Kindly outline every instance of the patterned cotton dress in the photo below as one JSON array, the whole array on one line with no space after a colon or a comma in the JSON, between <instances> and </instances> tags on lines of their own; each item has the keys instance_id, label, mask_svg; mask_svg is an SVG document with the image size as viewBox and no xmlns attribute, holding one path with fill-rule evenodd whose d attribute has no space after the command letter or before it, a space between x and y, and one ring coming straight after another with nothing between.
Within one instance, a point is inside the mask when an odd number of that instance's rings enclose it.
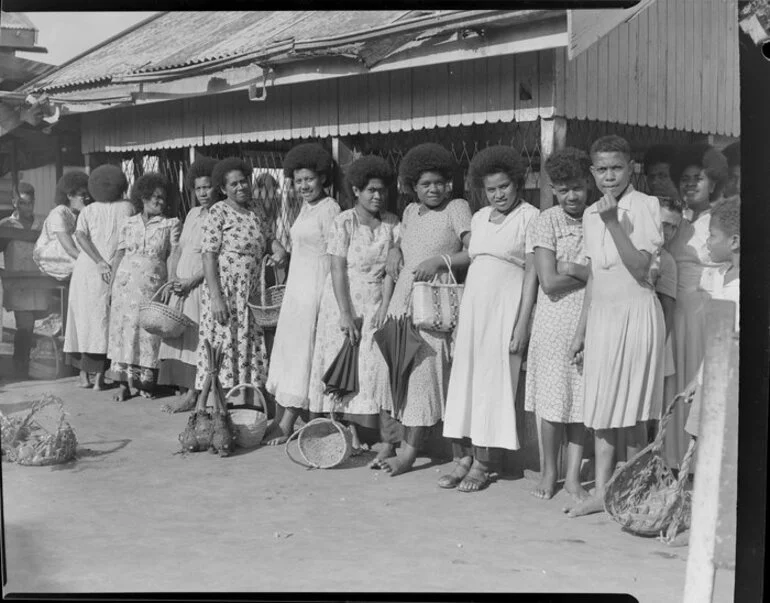
<instances>
[{"instance_id":1,"label":"patterned cotton dress","mask_svg":"<svg viewBox=\"0 0 770 603\"><path fill-rule=\"evenodd\" d=\"M399 241L399 220L391 213L383 213L381 222L376 229L360 224L355 208L343 212L336 218L327 247L328 255L346 258L348 280L354 316L363 318L359 351L359 393L343 397L338 403L333 397L324 395L323 375L340 350L347 336L339 329L340 312L333 289L331 274L327 279L321 303L310 383L309 408L312 413L338 412L340 417L371 428L377 428L381 402L387 389L388 369L381 352L373 339L374 329L372 321L382 302L382 288L388 251Z\"/></svg>"},{"instance_id":2,"label":"patterned cotton dress","mask_svg":"<svg viewBox=\"0 0 770 603\"><path fill-rule=\"evenodd\" d=\"M525 273L526 231L539 212L534 206L523 201L499 224L490 222L492 207L481 208L472 218L469 252L471 263L468 273L457 326L453 360L447 396L443 436L457 439L470 438L473 446L517 450L519 446L514 402L518 385L522 354L510 355L509 347L519 308Z\"/></svg>"},{"instance_id":3,"label":"patterned cotton dress","mask_svg":"<svg viewBox=\"0 0 770 603\"><path fill-rule=\"evenodd\" d=\"M584 246L586 255L590 258L593 281L592 298L586 329L584 364L585 397L584 402L584 424L590 429L608 429L634 426L639 422L659 418L663 393L664 351L665 325L661 306L652 284L652 276L659 268L659 251L663 241L658 199L636 191L630 185L618 202L618 220L636 249L648 252L653 258L648 277L642 282L637 281L623 264L612 237L594 205L587 208L583 217Z\"/></svg>"},{"instance_id":4,"label":"patterned cotton dress","mask_svg":"<svg viewBox=\"0 0 770 603\"><path fill-rule=\"evenodd\" d=\"M340 207L333 198L327 197L312 205L304 203L290 231L292 254L281 310L270 361L267 389L281 406L305 409L309 406L309 389L316 334L316 326L321 299L329 272L329 259L327 255L327 247L334 220L340 212Z\"/></svg>"},{"instance_id":5,"label":"patterned cotton dress","mask_svg":"<svg viewBox=\"0 0 770 603\"><path fill-rule=\"evenodd\" d=\"M569 350L579 322L585 291L584 287L547 295L540 284L528 353L525 398L525 410L535 412L538 417L547 421L558 423L583 423L584 379L576 366L570 362ZM583 229L582 220L571 217L559 205L546 210L535 219L528 233L527 251L533 253L537 247L554 251L557 260L586 265L588 262L583 250Z\"/></svg>"},{"instance_id":6,"label":"patterned cotton dress","mask_svg":"<svg viewBox=\"0 0 770 603\"><path fill-rule=\"evenodd\" d=\"M73 236L78 218L71 208L66 205L62 204L54 207L48 215L43 225L42 231L35 245L33 259L42 272L60 280L66 280L71 276L76 260L70 256L59 241L57 234L62 232Z\"/></svg>"},{"instance_id":7,"label":"patterned cotton dress","mask_svg":"<svg viewBox=\"0 0 770 603\"><path fill-rule=\"evenodd\" d=\"M203 283L189 292L183 299L182 312L196 324L187 327L181 336L173 340L163 340L159 351L160 367L158 383L163 384L176 385L187 388L194 388L197 370L200 311L200 293ZM201 249L203 237L203 225L208 214L208 209L204 210L200 207L193 207L187 215L180 239L180 255L176 271L177 278L181 280L190 278L202 273L202 260ZM171 304L176 305L178 297L172 293Z\"/></svg>"},{"instance_id":8,"label":"patterned cotton dress","mask_svg":"<svg viewBox=\"0 0 770 603\"><path fill-rule=\"evenodd\" d=\"M412 203L404 211L401 227L401 248L405 264L399 275L388 310L389 315L400 316L412 311L408 306L414 278L414 269L424 260L445 254L455 254L463 248L461 237L470 231L472 214L468 203L462 199L454 199L437 209L429 209L419 203ZM394 418L407 427L430 427L442 420L451 366L451 346L452 334L423 330L419 333L428 345L422 345L417 353L409 378L405 403L401 415ZM393 409L392 396L388 385L382 408L390 413ZM449 276L445 274L442 280L447 281Z\"/></svg>"},{"instance_id":9,"label":"patterned cotton dress","mask_svg":"<svg viewBox=\"0 0 770 603\"><path fill-rule=\"evenodd\" d=\"M224 300L228 307L229 317L227 324L221 324L213 319L210 292L205 282L200 288L200 327L198 339L196 389L202 389L208 369L208 362L203 341L208 340L212 347L221 344L225 353L219 376L223 388L229 388L242 383L248 383L259 387L264 385L267 368L267 356L263 332L259 329L247 304L250 298L259 298L259 275L260 267L271 233L266 223L260 219L256 205L250 204L247 210L240 211L235 209L225 200L212 205L204 224L201 252L217 254L219 286Z\"/></svg>"},{"instance_id":10,"label":"patterned cotton dress","mask_svg":"<svg viewBox=\"0 0 770 603\"><path fill-rule=\"evenodd\" d=\"M178 244L181 231L181 222L176 218L154 216L145 223L141 213L126 220L120 230L117 251L125 251L114 278L110 314L108 358L112 361L108 377L118 381L125 381L140 389L151 389L156 382L160 337L149 333L139 326L139 307L150 299L167 280L167 260L173 249Z\"/></svg>"}]
</instances>

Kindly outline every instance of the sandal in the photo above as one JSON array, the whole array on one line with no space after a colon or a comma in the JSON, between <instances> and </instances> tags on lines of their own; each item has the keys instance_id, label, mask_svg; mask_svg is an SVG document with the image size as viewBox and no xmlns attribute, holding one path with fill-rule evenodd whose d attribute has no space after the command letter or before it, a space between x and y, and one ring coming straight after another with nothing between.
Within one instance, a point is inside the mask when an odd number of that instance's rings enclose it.
<instances>
[{"instance_id":1,"label":"sandal","mask_svg":"<svg viewBox=\"0 0 770 603\"><path fill-rule=\"evenodd\" d=\"M481 473L477 471L477 475L482 475L481 479L471 476L470 473L464 477L457 487L457 491L467 493L477 492L486 489L495 479L496 475L488 472Z\"/></svg>"},{"instance_id":2,"label":"sandal","mask_svg":"<svg viewBox=\"0 0 770 603\"><path fill-rule=\"evenodd\" d=\"M445 489L454 489L464 480L470 470L471 463L464 463L458 460L454 463L453 471L440 477L438 481L438 487ZM461 476L457 476L455 473L459 467L464 471Z\"/></svg>"}]
</instances>

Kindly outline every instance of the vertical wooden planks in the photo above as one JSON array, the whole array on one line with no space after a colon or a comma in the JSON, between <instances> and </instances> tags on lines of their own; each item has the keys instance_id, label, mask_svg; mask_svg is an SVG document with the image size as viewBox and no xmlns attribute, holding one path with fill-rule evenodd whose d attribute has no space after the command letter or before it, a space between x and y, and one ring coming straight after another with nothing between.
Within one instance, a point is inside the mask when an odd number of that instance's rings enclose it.
<instances>
[{"instance_id":1,"label":"vertical wooden planks","mask_svg":"<svg viewBox=\"0 0 770 603\"><path fill-rule=\"evenodd\" d=\"M728 14L726 20L728 32L727 38L730 46L730 61L728 69L730 72L730 77L728 93L731 99L730 106L732 107L729 122L730 126L727 132L730 136L740 136L740 88L739 65L738 26L738 5L736 0L728 0L727 4Z\"/></svg>"},{"instance_id":2,"label":"vertical wooden planks","mask_svg":"<svg viewBox=\"0 0 770 603\"><path fill-rule=\"evenodd\" d=\"M411 131L413 128L413 124L412 120L413 114L412 91L412 69L403 70L402 87L402 94L401 111L404 116L401 124L400 125L400 131Z\"/></svg>"},{"instance_id":3,"label":"vertical wooden planks","mask_svg":"<svg viewBox=\"0 0 770 603\"><path fill-rule=\"evenodd\" d=\"M685 92L681 99L684 106L684 129L689 130L693 130L693 118L695 82L696 58L693 51L695 34L694 25L694 7L692 2L687 1L682 3L684 6L684 13L683 20L679 25L680 29L678 35L685 37L684 48L685 63L683 74L685 85Z\"/></svg>"},{"instance_id":4,"label":"vertical wooden planks","mask_svg":"<svg viewBox=\"0 0 770 603\"><path fill-rule=\"evenodd\" d=\"M407 118L404 111L405 84L404 79L404 71L392 71L390 74L390 111L388 129L389 132L399 132L402 128L402 121Z\"/></svg>"},{"instance_id":5,"label":"vertical wooden planks","mask_svg":"<svg viewBox=\"0 0 770 603\"><path fill-rule=\"evenodd\" d=\"M554 108L556 104L555 94L556 86L556 62L555 49L548 49L538 52L538 79L539 91L538 96L539 100L538 105L539 108L538 113L540 117L546 117L551 118L554 114Z\"/></svg>"},{"instance_id":6,"label":"vertical wooden planks","mask_svg":"<svg viewBox=\"0 0 770 603\"><path fill-rule=\"evenodd\" d=\"M539 103L538 66L537 52L529 52L515 55L514 119L519 122L532 121L538 119Z\"/></svg>"},{"instance_id":7,"label":"vertical wooden planks","mask_svg":"<svg viewBox=\"0 0 770 603\"><path fill-rule=\"evenodd\" d=\"M617 107L616 114L616 118L619 123L628 123L628 117L629 113L628 108L630 83L631 75L629 71L629 26L626 22L616 28L618 39L619 52L618 57Z\"/></svg>"},{"instance_id":8,"label":"vertical wooden planks","mask_svg":"<svg viewBox=\"0 0 770 603\"><path fill-rule=\"evenodd\" d=\"M463 85L462 78L462 68L456 63L448 63L448 87L447 91L448 103L448 112L449 118L448 125L452 127L456 127L460 125L462 121L462 97L461 90Z\"/></svg>"},{"instance_id":9,"label":"vertical wooden planks","mask_svg":"<svg viewBox=\"0 0 770 603\"><path fill-rule=\"evenodd\" d=\"M421 81L423 93L424 111L424 117L421 122L423 127L427 129L435 128L437 124L438 109L437 98L437 90L440 82L445 80L446 65L438 65L425 67L424 76L421 76Z\"/></svg>"},{"instance_id":10,"label":"vertical wooden planks","mask_svg":"<svg viewBox=\"0 0 770 603\"><path fill-rule=\"evenodd\" d=\"M566 49L564 49L563 53L566 65L566 80L565 103L565 113L567 118L576 118L578 115L578 60L569 60Z\"/></svg>"},{"instance_id":11,"label":"vertical wooden planks","mask_svg":"<svg viewBox=\"0 0 770 603\"><path fill-rule=\"evenodd\" d=\"M666 103L669 92L669 68L667 60L670 51L669 46L667 15L667 8L668 0L658 0L653 7L656 11L658 23L657 25L659 46L656 52L657 58L657 67L656 120L658 127L663 128L667 127Z\"/></svg>"},{"instance_id":12,"label":"vertical wooden planks","mask_svg":"<svg viewBox=\"0 0 770 603\"><path fill-rule=\"evenodd\" d=\"M638 125L638 109L640 92L639 81L639 24L638 20L632 20L628 25L628 46L629 50L628 75L629 86L628 93L628 113L626 123L633 125ZM640 91L646 95L645 90Z\"/></svg>"},{"instance_id":13,"label":"vertical wooden planks","mask_svg":"<svg viewBox=\"0 0 770 603\"><path fill-rule=\"evenodd\" d=\"M456 94L460 94L461 100L461 124L466 126L473 124L474 114L475 92L474 88L475 80L475 71L477 60L463 61L459 62L460 74L460 88L451 91Z\"/></svg>"},{"instance_id":14,"label":"vertical wooden planks","mask_svg":"<svg viewBox=\"0 0 770 603\"><path fill-rule=\"evenodd\" d=\"M515 99L517 94L516 87L516 68L515 55L506 55L501 57L500 72L500 104L501 108L500 115L500 121L506 122L510 122L514 120L516 103Z\"/></svg>"},{"instance_id":15,"label":"vertical wooden planks","mask_svg":"<svg viewBox=\"0 0 770 603\"><path fill-rule=\"evenodd\" d=\"M588 100L588 81L589 77L588 66L588 61L587 57L588 51L580 54L577 58L577 92L576 115L578 119L587 119L588 115L587 98Z\"/></svg>"},{"instance_id":16,"label":"vertical wooden planks","mask_svg":"<svg viewBox=\"0 0 770 603\"><path fill-rule=\"evenodd\" d=\"M501 65L502 61L500 56L490 56L486 61L487 80L485 88L486 98L486 117L489 123L496 123L500 121L502 108L500 95L501 77Z\"/></svg>"},{"instance_id":17,"label":"vertical wooden planks","mask_svg":"<svg viewBox=\"0 0 770 603\"><path fill-rule=\"evenodd\" d=\"M606 87L607 121L619 121L618 117L619 111L619 90L624 84L621 80L625 78L619 72L620 38L620 33L617 27L609 34L607 53L607 79L608 83Z\"/></svg>"},{"instance_id":18,"label":"vertical wooden planks","mask_svg":"<svg viewBox=\"0 0 770 603\"><path fill-rule=\"evenodd\" d=\"M291 86L282 86L281 88L284 90L283 95L281 123L280 135L279 140L288 140L292 138L291 132L292 128L292 114L293 114L291 98L292 98Z\"/></svg>"},{"instance_id":19,"label":"vertical wooden planks","mask_svg":"<svg viewBox=\"0 0 770 603\"><path fill-rule=\"evenodd\" d=\"M354 96L354 102L353 107L354 115L353 119L357 132L366 133L369 131L370 114L368 105L369 83L367 79L363 76L353 76Z\"/></svg>"},{"instance_id":20,"label":"vertical wooden planks","mask_svg":"<svg viewBox=\"0 0 770 603\"><path fill-rule=\"evenodd\" d=\"M608 88L617 84L609 79L609 38L605 35L596 46L597 54L597 71L596 78L598 83L597 88L597 102L595 106L596 113L596 119L603 120L608 120Z\"/></svg>"},{"instance_id":21,"label":"vertical wooden planks","mask_svg":"<svg viewBox=\"0 0 770 603\"><path fill-rule=\"evenodd\" d=\"M646 125L647 115L647 108L649 101L650 92L648 76L649 76L647 46L649 43L649 24L647 18L647 11L643 10L634 21L637 25L638 31L638 38L635 47L635 51L637 55L637 72L638 76L637 83L637 112L633 123L640 125Z\"/></svg>"},{"instance_id":22,"label":"vertical wooden planks","mask_svg":"<svg viewBox=\"0 0 770 603\"><path fill-rule=\"evenodd\" d=\"M472 123L479 124L487 123L487 91L488 71L487 58L480 58L469 62L473 64L473 111Z\"/></svg>"},{"instance_id":23,"label":"vertical wooden planks","mask_svg":"<svg viewBox=\"0 0 770 603\"><path fill-rule=\"evenodd\" d=\"M719 25L712 20L713 14L713 0L705 0L695 9L702 14L701 20L702 28L701 76L701 90L700 94L701 104L701 132L715 133L714 107L717 92L713 84L714 62L716 58L714 50L718 39L716 29Z\"/></svg>"},{"instance_id":24,"label":"vertical wooden planks","mask_svg":"<svg viewBox=\"0 0 770 603\"><path fill-rule=\"evenodd\" d=\"M412 125L415 130L421 130L425 125L425 99L428 92L427 88L430 84L429 80L430 74L430 70L427 66L410 69L412 80L411 84L412 98Z\"/></svg>"},{"instance_id":25,"label":"vertical wooden planks","mask_svg":"<svg viewBox=\"0 0 770 603\"><path fill-rule=\"evenodd\" d=\"M379 111L380 97L378 83L376 78L376 74L368 74L363 77L363 85L367 91L368 123L367 131L371 133L376 133L380 131L379 126Z\"/></svg>"},{"instance_id":26,"label":"vertical wooden planks","mask_svg":"<svg viewBox=\"0 0 770 603\"><path fill-rule=\"evenodd\" d=\"M437 66L437 74L435 79L433 93L435 97L436 107L436 120L435 127L445 127L449 125L450 117L449 93L450 71L453 65L450 63Z\"/></svg>"},{"instance_id":27,"label":"vertical wooden planks","mask_svg":"<svg viewBox=\"0 0 770 603\"><path fill-rule=\"evenodd\" d=\"M554 57L553 84L554 114L558 116L566 116L566 104L567 74L568 70L567 65L566 49L562 48L556 48L551 51Z\"/></svg>"},{"instance_id":28,"label":"vertical wooden planks","mask_svg":"<svg viewBox=\"0 0 770 603\"><path fill-rule=\"evenodd\" d=\"M658 36L657 2L653 4L644 10L641 16L648 20L648 42L646 47L640 50L647 53L647 87L648 95L645 125L652 127L658 127L657 114L657 100L660 93L658 71L658 55L661 47Z\"/></svg>"},{"instance_id":29,"label":"vertical wooden planks","mask_svg":"<svg viewBox=\"0 0 770 603\"><path fill-rule=\"evenodd\" d=\"M587 62L587 95L586 102L588 119L597 119L598 89L599 91L598 70L599 62L598 58L599 50L599 46L597 42L585 51Z\"/></svg>"},{"instance_id":30,"label":"vertical wooden planks","mask_svg":"<svg viewBox=\"0 0 770 603\"><path fill-rule=\"evenodd\" d=\"M693 8L692 29L693 46L691 50L693 57L693 92L691 108L691 128L696 131L703 132L707 132L703 123L704 118L702 109L703 105L702 96L703 76L703 72L706 62L702 52L705 46L711 43L711 40L706 37L703 23L704 7L708 6L708 0L700 2L691 3Z\"/></svg>"},{"instance_id":31,"label":"vertical wooden planks","mask_svg":"<svg viewBox=\"0 0 770 603\"><path fill-rule=\"evenodd\" d=\"M728 69L724 68L721 64L722 59L728 56L728 52L727 29L724 20L726 16L726 3L722 2L715 2L713 5L713 15L716 40L716 46L714 55L719 59L714 61L715 74L714 79L715 109L716 113L715 122L715 131L720 134L725 132L724 126L726 119L726 109L725 111L727 89L726 86Z\"/></svg>"}]
</instances>

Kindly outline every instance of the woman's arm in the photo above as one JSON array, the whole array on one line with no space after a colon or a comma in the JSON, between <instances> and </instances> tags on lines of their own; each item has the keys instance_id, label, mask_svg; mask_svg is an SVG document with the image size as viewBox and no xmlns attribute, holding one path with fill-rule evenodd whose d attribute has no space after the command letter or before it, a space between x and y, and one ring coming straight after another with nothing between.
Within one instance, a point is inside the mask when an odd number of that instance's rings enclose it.
<instances>
[{"instance_id":1,"label":"woman's arm","mask_svg":"<svg viewBox=\"0 0 770 603\"><path fill-rule=\"evenodd\" d=\"M177 271L178 263L180 259L181 255L181 245L177 245L172 248L168 261L168 281L173 281L177 280Z\"/></svg>"},{"instance_id":2,"label":"woman's arm","mask_svg":"<svg viewBox=\"0 0 770 603\"><path fill-rule=\"evenodd\" d=\"M89 236L84 232L76 230L75 234L75 238L83 251L98 265L103 268L108 269L110 268L109 264L105 261L93 244Z\"/></svg>"},{"instance_id":3,"label":"woman's arm","mask_svg":"<svg viewBox=\"0 0 770 603\"><path fill-rule=\"evenodd\" d=\"M102 273L102 278L105 279L105 276L109 276L109 287L111 292L113 287L115 278L119 267L125 254L125 249L120 249L114 254L112 265L107 273Z\"/></svg>"},{"instance_id":4,"label":"woman's arm","mask_svg":"<svg viewBox=\"0 0 770 603\"><path fill-rule=\"evenodd\" d=\"M395 283L391 276L386 274L383 281L382 288L382 298L378 310L373 318L373 325L375 329L380 329L387 319L387 314Z\"/></svg>"},{"instance_id":5,"label":"woman's arm","mask_svg":"<svg viewBox=\"0 0 770 603\"><path fill-rule=\"evenodd\" d=\"M673 327L675 305L676 303L675 299L668 295L662 293L658 293L658 297L660 301L663 311L667 338L669 336Z\"/></svg>"},{"instance_id":6,"label":"woman's arm","mask_svg":"<svg viewBox=\"0 0 770 603\"><path fill-rule=\"evenodd\" d=\"M509 349L512 354L522 354L526 348L529 338L529 328L531 313L534 306L537 294L537 273L534 264L533 254L526 254L525 273L524 282L522 287L519 307Z\"/></svg>"},{"instance_id":7,"label":"woman's arm","mask_svg":"<svg viewBox=\"0 0 770 603\"><path fill-rule=\"evenodd\" d=\"M69 233L63 231L61 232L55 232L56 236L59 242L67 253L74 259L77 259L80 253L80 251L75 244L72 237Z\"/></svg>"},{"instance_id":8,"label":"woman's arm","mask_svg":"<svg viewBox=\"0 0 770 603\"><path fill-rule=\"evenodd\" d=\"M592 298L592 291L593 277L590 272L586 286L585 293L577 328L569 351L570 360L572 363L581 364L586 331L587 319L591 304Z\"/></svg>"},{"instance_id":9,"label":"woman's arm","mask_svg":"<svg viewBox=\"0 0 770 603\"><path fill-rule=\"evenodd\" d=\"M221 324L225 324L230 316L227 307L224 301L218 277L217 254L213 252L204 252L202 255L204 277L210 294L212 315L214 319Z\"/></svg>"},{"instance_id":10,"label":"woman's arm","mask_svg":"<svg viewBox=\"0 0 770 603\"><path fill-rule=\"evenodd\" d=\"M442 256L438 255L427 259L419 264L415 269L415 282L432 280L436 275L448 271L447 266ZM471 233L470 231L463 234L461 240L463 245L463 249L456 253L449 255L452 268L463 269L467 268L470 264L470 259L468 251Z\"/></svg>"},{"instance_id":11,"label":"woman's arm","mask_svg":"<svg viewBox=\"0 0 770 603\"><path fill-rule=\"evenodd\" d=\"M544 292L548 295L562 293L583 287L585 283L577 278L557 272L557 265L556 256L553 250L542 247L535 247L534 252L534 263L538 280Z\"/></svg>"},{"instance_id":12,"label":"woman's arm","mask_svg":"<svg viewBox=\"0 0 770 603\"><path fill-rule=\"evenodd\" d=\"M356 345L359 339L360 335L359 331L355 324L354 310L350 296L350 291L347 270L347 259L341 256L331 255L330 257L332 286L340 313L340 327L350 339L352 344Z\"/></svg>"},{"instance_id":13,"label":"woman's arm","mask_svg":"<svg viewBox=\"0 0 770 603\"><path fill-rule=\"evenodd\" d=\"M611 221L607 223L607 227L614 241L622 262L631 275L638 281L644 281L647 277L649 271L652 255L646 251L640 251L634 246L629 237L618 221Z\"/></svg>"}]
</instances>

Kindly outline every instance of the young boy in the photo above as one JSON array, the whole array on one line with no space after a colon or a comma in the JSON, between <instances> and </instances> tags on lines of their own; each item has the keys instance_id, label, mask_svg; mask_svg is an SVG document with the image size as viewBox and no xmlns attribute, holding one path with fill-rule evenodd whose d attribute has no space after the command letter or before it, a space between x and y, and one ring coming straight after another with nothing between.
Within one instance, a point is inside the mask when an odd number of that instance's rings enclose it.
<instances>
[{"instance_id":1,"label":"young boy","mask_svg":"<svg viewBox=\"0 0 770 603\"><path fill-rule=\"evenodd\" d=\"M701 280L701 288L711 293L712 299L733 301L736 306L734 329L739 333L739 296L740 282L739 277L740 255L740 198L731 197L716 203L712 209L707 244L713 262L725 262L721 266L704 270ZM700 418L701 396L695 396L685 428L690 435L697 437ZM699 385L703 383L702 374L703 366L697 379Z\"/></svg>"},{"instance_id":2,"label":"young boy","mask_svg":"<svg viewBox=\"0 0 770 603\"><path fill-rule=\"evenodd\" d=\"M563 510L573 517L602 511L606 485L614 472L619 432L623 433L629 460L647 444L646 422L659 417L663 391L663 373L665 325L662 309L654 289L654 276L659 270L659 259L663 238L659 203L657 198L636 191L630 182L633 169L630 145L619 136L606 136L595 141L591 148L592 174L603 197L585 211L583 218L584 252L590 260L590 271L579 326L571 347L571 356L578 362L583 349L585 394L583 415L585 427L595 430L596 485L589 498Z\"/></svg>"},{"instance_id":3,"label":"young boy","mask_svg":"<svg viewBox=\"0 0 770 603\"><path fill-rule=\"evenodd\" d=\"M0 221L0 228L4 233L0 243L0 251L4 251L5 261L5 269L12 272L25 271L40 272L33 259L35 241L42 227L42 221L34 215L35 192L33 186L25 182L20 182L13 200L14 214ZM5 309L13 311L16 324L13 361L15 376L20 379L28 378L29 357L33 342L32 334L35 319L43 317L47 312L50 301L48 291L4 285L3 304ZM17 234L13 230L25 231Z\"/></svg>"}]
</instances>

